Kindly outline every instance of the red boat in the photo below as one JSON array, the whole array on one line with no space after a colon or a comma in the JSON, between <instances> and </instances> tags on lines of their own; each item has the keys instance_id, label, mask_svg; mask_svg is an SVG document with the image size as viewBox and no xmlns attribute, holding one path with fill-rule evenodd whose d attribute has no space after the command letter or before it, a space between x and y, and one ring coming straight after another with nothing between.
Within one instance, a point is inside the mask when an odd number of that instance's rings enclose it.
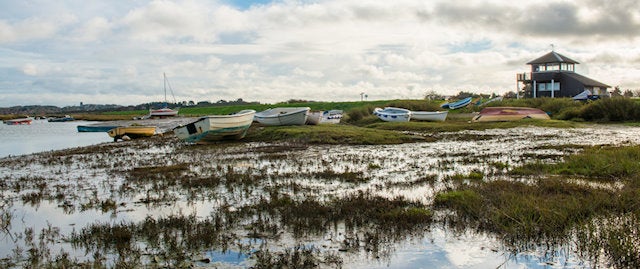
<instances>
[{"instance_id":1,"label":"red boat","mask_svg":"<svg viewBox=\"0 0 640 269\"><path fill-rule=\"evenodd\" d=\"M33 118L29 117L25 118L21 118L8 120L4 121L6 123L4 124L13 125L28 125L32 123Z\"/></svg>"},{"instance_id":2,"label":"red boat","mask_svg":"<svg viewBox=\"0 0 640 269\"><path fill-rule=\"evenodd\" d=\"M508 121L512 121L524 119L536 119L549 120L550 118L548 114L541 110L536 108L522 107L488 107L480 111L479 115L475 116L472 120L474 122L485 122Z\"/></svg>"}]
</instances>

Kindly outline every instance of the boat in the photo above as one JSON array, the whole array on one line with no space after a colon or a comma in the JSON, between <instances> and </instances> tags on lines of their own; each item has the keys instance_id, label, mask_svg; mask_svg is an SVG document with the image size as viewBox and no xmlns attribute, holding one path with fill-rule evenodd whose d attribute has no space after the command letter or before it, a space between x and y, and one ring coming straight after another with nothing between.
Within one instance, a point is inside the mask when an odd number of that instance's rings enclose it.
<instances>
[{"instance_id":1,"label":"boat","mask_svg":"<svg viewBox=\"0 0 640 269\"><path fill-rule=\"evenodd\" d=\"M309 112L307 119L307 124L313 125L324 124L337 124L341 121L343 114L343 110L329 110L327 111L315 111Z\"/></svg>"},{"instance_id":2,"label":"boat","mask_svg":"<svg viewBox=\"0 0 640 269\"><path fill-rule=\"evenodd\" d=\"M28 117L24 118L19 118L7 120L4 121L5 124L10 125L28 125L32 123L33 119L34 118Z\"/></svg>"},{"instance_id":3,"label":"boat","mask_svg":"<svg viewBox=\"0 0 640 269\"><path fill-rule=\"evenodd\" d=\"M463 99L462 99L455 102L446 103L440 106L443 108L450 109L457 109L466 106L470 104L472 100L472 97L468 97Z\"/></svg>"},{"instance_id":4,"label":"boat","mask_svg":"<svg viewBox=\"0 0 640 269\"><path fill-rule=\"evenodd\" d=\"M550 118L548 114L541 110L536 108L522 107L488 107L481 110L479 114L472 119L472 122L485 122L508 121L512 121L524 119L534 119L549 120Z\"/></svg>"},{"instance_id":5,"label":"boat","mask_svg":"<svg viewBox=\"0 0 640 269\"><path fill-rule=\"evenodd\" d=\"M480 103L479 106L483 106L493 102L501 101L503 100L503 96L498 96L496 97L495 97L486 101L487 102Z\"/></svg>"},{"instance_id":6,"label":"boat","mask_svg":"<svg viewBox=\"0 0 640 269\"><path fill-rule=\"evenodd\" d=\"M211 115L202 117L196 121L177 127L173 129L175 135L179 138L189 142L197 142L201 143L226 139L242 139L246 134L254 119L255 110L247 109L249 110L243 110L233 114L227 115Z\"/></svg>"},{"instance_id":7,"label":"boat","mask_svg":"<svg viewBox=\"0 0 640 269\"><path fill-rule=\"evenodd\" d=\"M150 109L149 114L150 117L169 117L176 116L179 112L176 108L175 110L167 107L167 87L168 85L173 95L173 92L167 78L165 73L163 73L164 81L164 95L165 99L164 106L163 108L155 109Z\"/></svg>"},{"instance_id":8,"label":"boat","mask_svg":"<svg viewBox=\"0 0 640 269\"><path fill-rule=\"evenodd\" d=\"M78 125L77 127L77 131L80 132L107 132L112 129L119 127L121 126L107 125Z\"/></svg>"},{"instance_id":9,"label":"boat","mask_svg":"<svg viewBox=\"0 0 640 269\"><path fill-rule=\"evenodd\" d=\"M304 125L307 120L307 115L310 110L310 107L278 107L255 113L254 120L262 124L267 125L273 126L292 125Z\"/></svg>"},{"instance_id":10,"label":"boat","mask_svg":"<svg viewBox=\"0 0 640 269\"><path fill-rule=\"evenodd\" d=\"M373 114L379 118L384 121L395 122L408 122L410 119L412 114L410 110L402 108L390 107L385 107L384 109L378 108L374 108Z\"/></svg>"},{"instance_id":11,"label":"boat","mask_svg":"<svg viewBox=\"0 0 640 269\"><path fill-rule=\"evenodd\" d=\"M411 111L411 119L426 121L445 121L448 114L448 111Z\"/></svg>"},{"instance_id":12,"label":"boat","mask_svg":"<svg viewBox=\"0 0 640 269\"><path fill-rule=\"evenodd\" d=\"M72 121L76 120L72 117L68 115L66 115L63 117L50 118L49 117L48 122L62 122Z\"/></svg>"},{"instance_id":13,"label":"boat","mask_svg":"<svg viewBox=\"0 0 640 269\"><path fill-rule=\"evenodd\" d=\"M149 137L153 136L156 132L156 126L144 126L132 125L134 126L121 127L123 126L117 127L112 129L107 132L110 137L114 138L114 142L120 139L126 140L144 137Z\"/></svg>"}]
</instances>

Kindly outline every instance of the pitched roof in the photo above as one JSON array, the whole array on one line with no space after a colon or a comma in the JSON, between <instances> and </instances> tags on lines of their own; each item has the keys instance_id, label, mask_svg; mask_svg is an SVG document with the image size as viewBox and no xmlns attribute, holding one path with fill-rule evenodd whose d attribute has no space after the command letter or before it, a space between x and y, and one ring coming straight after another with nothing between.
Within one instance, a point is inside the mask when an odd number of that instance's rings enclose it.
<instances>
[{"instance_id":1,"label":"pitched roof","mask_svg":"<svg viewBox=\"0 0 640 269\"><path fill-rule=\"evenodd\" d=\"M578 62L554 51L552 51L540 57L527 63L528 65L534 64L555 63L562 63L579 64Z\"/></svg>"},{"instance_id":2,"label":"pitched roof","mask_svg":"<svg viewBox=\"0 0 640 269\"><path fill-rule=\"evenodd\" d=\"M579 74L571 72L562 72L562 75L568 76L578 81L584 85L587 86L593 86L597 87L610 88L611 86L605 84Z\"/></svg>"}]
</instances>

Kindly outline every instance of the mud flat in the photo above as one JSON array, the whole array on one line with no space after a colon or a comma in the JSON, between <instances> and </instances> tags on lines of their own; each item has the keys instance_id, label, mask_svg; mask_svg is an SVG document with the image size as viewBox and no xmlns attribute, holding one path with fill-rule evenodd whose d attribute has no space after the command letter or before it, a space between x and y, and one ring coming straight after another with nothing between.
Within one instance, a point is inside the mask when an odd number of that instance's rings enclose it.
<instances>
[{"instance_id":1,"label":"mud flat","mask_svg":"<svg viewBox=\"0 0 640 269\"><path fill-rule=\"evenodd\" d=\"M414 268L428 264L435 268L514 268L547 266L568 268L599 267L608 262L605 258L592 259L574 244L572 233L552 238L532 238L505 241L503 235L487 228L485 222L464 214L491 205L481 194L491 188L501 187L501 194L512 194L512 183L525 193L533 193L540 174L523 176L512 174L519 167L558 163L591 147L640 145L639 127L597 126L561 129L522 126L517 128L441 133L438 141L387 145L321 145L288 141L230 142L207 145L195 145L182 142L171 135L0 159L0 267L74 267L100 265L111 268L153 267L266 268ZM600 192L623 188L624 182L592 182L576 176L551 179L568 183L554 196L566 204L573 196L590 194L593 187L600 198L617 197ZM516 225L522 222L521 216L509 215L501 220ZM590 200L585 199L571 204L579 208ZM473 186L483 186L477 193Z\"/></svg>"}]
</instances>

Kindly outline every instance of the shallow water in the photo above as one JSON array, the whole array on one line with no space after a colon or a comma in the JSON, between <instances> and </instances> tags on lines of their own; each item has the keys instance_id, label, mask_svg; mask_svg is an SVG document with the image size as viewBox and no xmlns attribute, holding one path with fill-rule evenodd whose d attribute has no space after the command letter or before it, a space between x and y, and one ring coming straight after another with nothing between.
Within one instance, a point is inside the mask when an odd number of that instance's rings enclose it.
<instances>
[{"instance_id":1,"label":"shallow water","mask_svg":"<svg viewBox=\"0 0 640 269\"><path fill-rule=\"evenodd\" d=\"M295 200L315 199L326 201L363 192L390 198L401 197L428 206L437 192L447 187L447 177L477 171L484 173L484 180L503 179L505 168L494 163L506 164L511 167L536 160L554 162L577 150L570 147L563 149L558 145L617 145L640 144L639 128L616 126L592 126L587 128L565 129L526 127L440 134L444 139L437 142L374 146L322 146L284 145L264 143L228 144L221 146L190 145L167 138L104 144L85 150L63 151L0 159L0 175L2 179L2 213L8 213L10 223L0 235L0 257L10 257L19 249L26 249L25 228L33 228L36 234L53 226L63 239L93 224L141 223L150 217L155 219L180 215L192 215L199 221L259 204L271 192L289 195ZM264 244L274 251L292 248L297 245L312 246L323 252L342 257L345 268L582 268L586 264L570 251L554 251L552 259L546 250L511 254L493 236L470 233L455 233L437 225L397 235L384 235L377 251L342 251L341 243L355 234L342 224L324 228L319 232L308 232L295 236L291 232L291 227L277 222L278 216L268 216L277 231L278 237L258 241L246 239L248 228L256 224L256 219L244 219L234 229L224 231L233 235L233 244L254 250ZM199 255L210 259L212 263L195 263L199 266L246 267L253 263L246 251L232 246L202 250ZM90 252L80 248L72 248L67 240L57 239L48 244L53 254L63 249L79 260L91 259ZM183 187L178 180L184 178L224 179L223 183L209 187ZM176 176L160 180L150 180L158 167L169 167L188 163ZM140 177L132 176L132 168L153 167ZM360 237L367 233L365 229L354 231ZM355 174L355 180L345 177L344 172ZM140 245L148 247L150 243L141 241ZM248 176L257 180L247 181Z\"/></svg>"},{"instance_id":2,"label":"shallow water","mask_svg":"<svg viewBox=\"0 0 640 269\"><path fill-rule=\"evenodd\" d=\"M105 133L86 132L82 133L77 132L77 125L84 125L92 123L87 121L51 122L44 120L35 120L29 125L14 125L0 124L0 154L0 158L5 157L10 155L14 156L34 153L46 151L63 149L75 147L92 145L113 140Z\"/></svg>"}]
</instances>

